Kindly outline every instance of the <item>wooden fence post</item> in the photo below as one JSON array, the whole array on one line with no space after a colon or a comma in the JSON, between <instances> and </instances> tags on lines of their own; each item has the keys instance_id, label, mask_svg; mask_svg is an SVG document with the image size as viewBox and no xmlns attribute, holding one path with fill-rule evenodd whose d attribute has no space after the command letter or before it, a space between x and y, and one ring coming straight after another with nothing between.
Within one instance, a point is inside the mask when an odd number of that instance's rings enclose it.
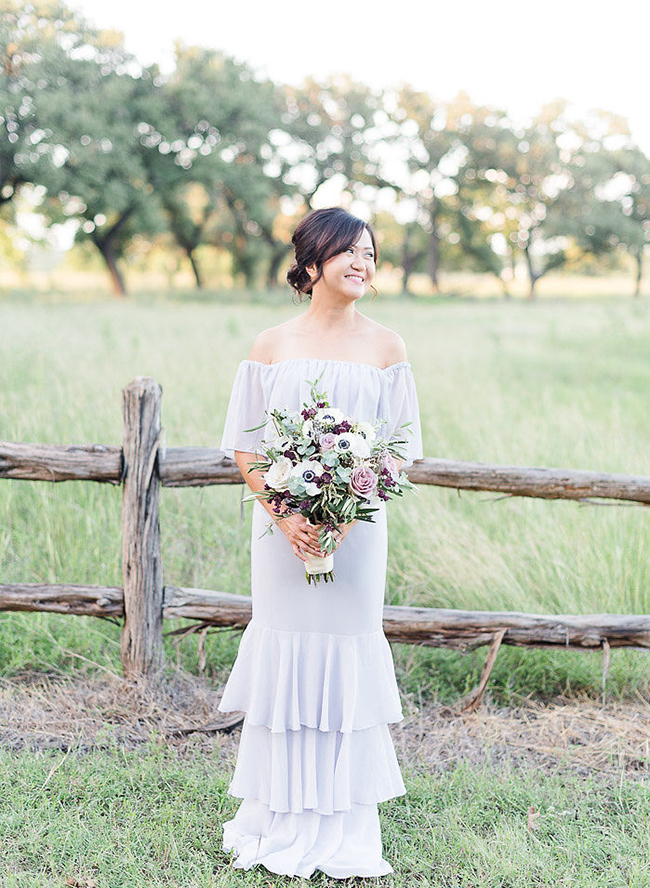
<instances>
[{"instance_id":1,"label":"wooden fence post","mask_svg":"<svg viewBox=\"0 0 650 888\"><path fill-rule=\"evenodd\" d=\"M161 667L163 658L162 627L163 584L159 516L159 475L158 452L161 424L161 387L152 377L137 377L123 392L124 441L123 446L124 468L122 510L122 558L125 620L121 638L121 655L124 674L128 677L150 675Z\"/></svg>"}]
</instances>

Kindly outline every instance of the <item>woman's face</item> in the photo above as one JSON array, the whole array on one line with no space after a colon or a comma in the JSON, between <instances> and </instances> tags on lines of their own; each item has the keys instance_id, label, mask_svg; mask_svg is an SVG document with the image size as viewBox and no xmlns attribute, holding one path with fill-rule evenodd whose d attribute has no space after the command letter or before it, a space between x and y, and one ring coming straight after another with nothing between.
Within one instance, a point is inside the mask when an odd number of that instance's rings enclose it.
<instances>
[{"instance_id":1,"label":"woman's face","mask_svg":"<svg viewBox=\"0 0 650 888\"><path fill-rule=\"evenodd\" d=\"M319 282L315 285L315 289L321 288L338 293L354 300L361 298L369 289L375 275L375 259L374 250L369 232L365 227L356 243L341 253L335 255L323 263L322 276Z\"/></svg>"}]
</instances>

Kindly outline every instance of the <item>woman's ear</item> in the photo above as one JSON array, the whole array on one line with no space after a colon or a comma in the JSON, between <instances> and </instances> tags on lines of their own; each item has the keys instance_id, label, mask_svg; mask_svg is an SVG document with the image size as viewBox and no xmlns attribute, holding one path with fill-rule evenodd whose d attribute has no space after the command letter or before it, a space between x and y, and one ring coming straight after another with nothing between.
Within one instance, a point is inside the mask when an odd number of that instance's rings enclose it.
<instances>
[{"instance_id":1,"label":"woman's ear","mask_svg":"<svg viewBox=\"0 0 650 888\"><path fill-rule=\"evenodd\" d=\"M317 276L317 268L315 264L313 265L305 266L305 270L306 270L311 280L312 279Z\"/></svg>"}]
</instances>

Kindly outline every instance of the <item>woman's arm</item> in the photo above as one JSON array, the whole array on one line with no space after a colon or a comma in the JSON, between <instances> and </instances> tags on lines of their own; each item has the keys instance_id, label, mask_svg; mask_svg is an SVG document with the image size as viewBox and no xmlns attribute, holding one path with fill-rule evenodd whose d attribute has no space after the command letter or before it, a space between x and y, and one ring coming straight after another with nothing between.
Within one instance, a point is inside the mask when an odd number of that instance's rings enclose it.
<instances>
[{"instance_id":1,"label":"woman's arm","mask_svg":"<svg viewBox=\"0 0 650 888\"><path fill-rule=\"evenodd\" d=\"M287 538L295 555L304 563L307 554L322 556L318 536L319 530L299 513L290 513L280 519L280 515L274 511L270 502L260 497L258 500ZM263 492L265 488L264 471L257 469L249 472L250 465L259 459L255 453L234 450L234 457L244 479L253 493ZM249 360L272 364L278 337L278 328L271 328L258 334L250 351Z\"/></svg>"},{"instance_id":2,"label":"woman's arm","mask_svg":"<svg viewBox=\"0 0 650 888\"><path fill-rule=\"evenodd\" d=\"M288 539L294 553L304 563L306 554L321 556L325 553L321 551L318 537L318 528L310 523L304 516L298 513L291 513L279 520L280 516L273 509L271 503L261 497L259 501ZM249 466L257 460L257 454L240 451L234 451L234 457L244 479L253 493L263 492L265 488L264 472L258 468L249 472Z\"/></svg>"}]
</instances>

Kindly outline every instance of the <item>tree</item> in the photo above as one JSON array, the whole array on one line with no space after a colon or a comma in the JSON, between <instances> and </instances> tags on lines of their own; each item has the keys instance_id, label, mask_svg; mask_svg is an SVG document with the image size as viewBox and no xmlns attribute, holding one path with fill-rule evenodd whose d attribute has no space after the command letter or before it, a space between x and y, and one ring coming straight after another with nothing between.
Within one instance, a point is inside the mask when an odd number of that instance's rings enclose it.
<instances>
[{"instance_id":1,"label":"tree","mask_svg":"<svg viewBox=\"0 0 650 888\"><path fill-rule=\"evenodd\" d=\"M124 294L124 282L117 263L133 234L160 227L160 215L156 214L134 133L151 86L149 75L124 50L120 34L94 31L60 3L40 2L24 7L9 20L13 27L9 71L22 90L22 99L9 134L17 145L21 126L25 131L24 142L32 146L14 157L18 172L7 189L28 179L25 169L29 164L29 178L47 188L44 209L52 222L72 218L78 221L77 238L89 238L104 257L116 293Z\"/></svg>"},{"instance_id":2,"label":"tree","mask_svg":"<svg viewBox=\"0 0 650 888\"><path fill-rule=\"evenodd\" d=\"M39 182L44 159L53 152L52 132L43 124L43 114L61 86L51 72L58 71L70 52L76 50L82 43L94 39L95 33L62 3L40 0L27 4L12 0L4 0L0 14L0 205L9 205L23 185Z\"/></svg>"},{"instance_id":3,"label":"tree","mask_svg":"<svg viewBox=\"0 0 650 888\"><path fill-rule=\"evenodd\" d=\"M381 140L378 127L385 115L381 107L381 96L370 89L367 85L355 82L348 75L337 75L321 81L309 77L298 87L284 87L285 105L281 119L287 138L278 145L277 154L283 157L287 171L284 178L302 196L306 206L311 206L318 191L327 182L335 177L339 180L341 190L377 184L378 159L373 157L372 148Z\"/></svg>"},{"instance_id":4,"label":"tree","mask_svg":"<svg viewBox=\"0 0 650 888\"><path fill-rule=\"evenodd\" d=\"M387 140L392 146L394 158L385 158L380 167L379 183L394 188L400 211L405 222L403 252L405 267L405 280L402 286L407 286L411 270L420 260L421 247L417 246L413 252L412 242L420 240L417 225L427 234L427 257L429 274L434 292L439 291L440 251L445 230L450 231L454 213L449 199L458 189L453 177L457 164L454 154L456 143L453 135L448 130L446 108L433 100L428 93L417 91L406 85L399 90L385 94L385 105L388 116Z\"/></svg>"},{"instance_id":5,"label":"tree","mask_svg":"<svg viewBox=\"0 0 650 888\"><path fill-rule=\"evenodd\" d=\"M58 207L65 217L78 219L77 238L88 237L101 254L106 264L116 295L125 295L125 284L118 262L134 235L162 231L164 223L153 187L149 181L136 135L139 124L146 115L146 106L151 97L151 81L148 71L129 73L116 63L122 54L119 48L109 46L95 58L71 60L65 72L60 75L67 86L51 104L47 114L48 125L57 140L58 157L54 157L48 184L54 213ZM74 103L68 102L71 94L75 96Z\"/></svg>"},{"instance_id":6,"label":"tree","mask_svg":"<svg viewBox=\"0 0 650 888\"><path fill-rule=\"evenodd\" d=\"M629 145L610 154L610 181L600 187L600 198L604 205L608 207L615 221L609 224L609 244L624 244L636 265L634 296L640 296L645 250L650 241L650 160L637 146Z\"/></svg>"},{"instance_id":7,"label":"tree","mask_svg":"<svg viewBox=\"0 0 650 888\"><path fill-rule=\"evenodd\" d=\"M263 262L269 263L268 277L277 277L277 267L287 250L288 244L277 237L274 221L279 209L279 200L286 189L280 180L284 169L277 170L268 164L274 154L268 135L280 116L279 91L270 81L256 79L250 67L214 50L177 45L175 70L162 84L158 92L158 102L146 122L141 125L141 142L146 150L145 158L150 179L164 206L171 231L192 264L197 286L203 283L194 253L199 245L208 243L227 248L233 257L233 269L251 286Z\"/></svg>"},{"instance_id":8,"label":"tree","mask_svg":"<svg viewBox=\"0 0 650 888\"><path fill-rule=\"evenodd\" d=\"M547 273L564 265L572 258L571 245L575 244L597 256L608 249L606 241L585 236L595 225L595 175L602 162L602 145L581 122L568 121L565 102L560 101L546 106L530 125L520 130L513 129L506 117L499 120L491 138L472 141L467 160L459 176L459 186L462 190L466 182L473 188L476 182L491 183L489 195L485 199L493 212L487 215L487 226L523 258L529 280L529 298L533 298L537 282Z\"/></svg>"},{"instance_id":9,"label":"tree","mask_svg":"<svg viewBox=\"0 0 650 888\"><path fill-rule=\"evenodd\" d=\"M505 261L508 256L508 243L502 232L502 228L512 228L513 211L504 206L503 196L495 188L495 184L506 179L505 173L494 169L501 142L510 138L504 111L488 106L475 106L466 94L461 93L447 108L447 128L455 143L456 172L452 175L456 185L456 192L452 202L456 211L455 225L462 249L476 270L492 274L497 280L507 298L509 294L504 274Z\"/></svg>"}]
</instances>

